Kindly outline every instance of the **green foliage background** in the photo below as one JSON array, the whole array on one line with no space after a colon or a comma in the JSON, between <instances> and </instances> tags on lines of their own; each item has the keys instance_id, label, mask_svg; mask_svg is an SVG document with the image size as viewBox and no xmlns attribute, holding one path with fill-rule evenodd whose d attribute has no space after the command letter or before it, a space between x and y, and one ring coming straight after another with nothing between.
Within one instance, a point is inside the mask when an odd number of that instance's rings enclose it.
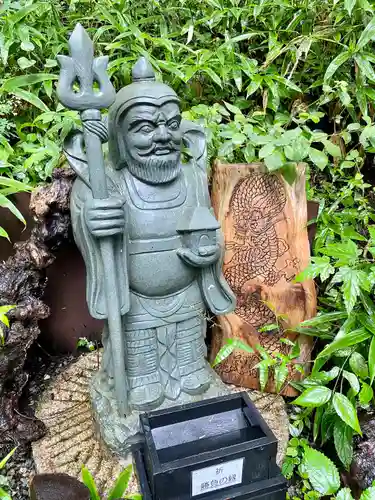
<instances>
[{"instance_id":1,"label":"green foliage background","mask_svg":"<svg viewBox=\"0 0 375 500\"><path fill-rule=\"evenodd\" d=\"M319 290L319 316L300 327L303 332L317 337L317 351L311 374L299 387L301 391L290 430L297 441L290 447L284 471L290 477L296 469L304 482L302 495L309 495L315 480L309 481L299 439L303 436L329 452L329 442L336 444L334 459L339 467L348 468L353 456L353 435L360 433L358 414L374 403L373 384L375 376L375 312L373 292L375 281L375 231L373 155L375 149L374 98L375 73L374 68L375 4L367 0L160 0L4 0L0 8L0 205L6 206L21 218L11 201L11 194L47 180L55 167L62 163L61 140L79 120L77 114L64 109L57 103L55 85L58 74L56 54L67 53L67 40L77 20L82 23L94 41L97 53L110 55L109 70L116 89L130 82L131 67L139 55L148 55L160 78L173 86L181 97L185 116L200 121L207 127L210 159L217 157L227 161L264 161L270 171L281 171L290 184L295 179L297 162L306 162L308 169L308 196L320 202L318 230L311 266L298 278L315 277ZM327 486L329 494L333 493L332 484Z\"/></svg>"}]
</instances>

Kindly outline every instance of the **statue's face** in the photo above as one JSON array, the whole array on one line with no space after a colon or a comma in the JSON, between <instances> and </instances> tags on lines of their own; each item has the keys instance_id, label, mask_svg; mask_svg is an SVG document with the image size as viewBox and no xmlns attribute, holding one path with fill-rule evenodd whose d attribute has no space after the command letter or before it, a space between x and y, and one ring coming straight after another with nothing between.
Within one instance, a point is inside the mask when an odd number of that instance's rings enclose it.
<instances>
[{"instance_id":1,"label":"statue's face","mask_svg":"<svg viewBox=\"0 0 375 500\"><path fill-rule=\"evenodd\" d=\"M149 104L140 104L133 107L127 112L123 120L122 127L124 137L128 168L135 176L147 182L157 183L169 182L178 176L180 167L181 135L180 127L181 119L178 103L168 102L160 106L156 106Z\"/></svg>"}]
</instances>

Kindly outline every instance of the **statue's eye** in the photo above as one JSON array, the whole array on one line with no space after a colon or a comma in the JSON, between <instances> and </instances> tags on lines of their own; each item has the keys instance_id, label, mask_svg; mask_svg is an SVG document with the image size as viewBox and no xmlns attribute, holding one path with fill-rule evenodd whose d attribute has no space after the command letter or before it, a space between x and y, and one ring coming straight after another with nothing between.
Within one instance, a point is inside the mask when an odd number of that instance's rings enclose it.
<instances>
[{"instance_id":1,"label":"statue's eye","mask_svg":"<svg viewBox=\"0 0 375 500\"><path fill-rule=\"evenodd\" d=\"M151 133L154 129L154 127L150 124L146 124L141 127L140 127L139 131L143 132L144 133Z\"/></svg>"},{"instance_id":2,"label":"statue's eye","mask_svg":"<svg viewBox=\"0 0 375 500\"><path fill-rule=\"evenodd\" d=\"M168 125L169 129L174 130L178 130L179 126L179 122L176 120L171 121Z\"/></svg>"}]
</instances>

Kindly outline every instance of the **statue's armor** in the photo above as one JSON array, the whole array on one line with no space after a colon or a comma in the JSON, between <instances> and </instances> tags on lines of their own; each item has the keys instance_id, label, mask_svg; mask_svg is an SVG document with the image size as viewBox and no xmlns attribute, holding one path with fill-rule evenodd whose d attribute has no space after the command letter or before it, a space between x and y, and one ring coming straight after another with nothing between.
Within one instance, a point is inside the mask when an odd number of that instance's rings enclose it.
<instances>
[{"instance_id":1,"label":"statue's armor","mask_svg":"<svg viewBox=\"0 0 375 500\"><path fill-rule=\"evenodd\" d=\"M199 270L183 262L176 251L183 247L182 237L175 229L185 209L200 206L211 207L206 186L205 175L200 168L191 164L181 167L181 173L177 180L167 185L148 185L136 179L125 169L117 171L108 168L110 196L119 196L125 200L126 227L124 233L124 248L119 250L118 255L126 257L127 263L118 269L120 273L128 273L130 309L123 317L124 339L126 346L126 368L130 390L139 390L133 393L133 407L149 399L159 403L162 398L176 399L182 390L191 393L199 392L208 383L205 368L206 347L204 342L205 328L205 305L198 282ZM92 194L80 179L76 181L72 194L72 203L78 211L83 210L84 202ZM79 239L79 227L85 228L84 216L82 212L79 220L72 219L78 245L85 257L84 240ZM92 315L100 316L100 295L92 289L93 300L88 299ZM108 375L112 374L110 349L106 349L102 368ZM105 329L103 341L105 345L108 341L108 336ZM160 296L160 288L166 292ZM90 237L85 230L85 237Z\"/></svg>"}]
</instances>

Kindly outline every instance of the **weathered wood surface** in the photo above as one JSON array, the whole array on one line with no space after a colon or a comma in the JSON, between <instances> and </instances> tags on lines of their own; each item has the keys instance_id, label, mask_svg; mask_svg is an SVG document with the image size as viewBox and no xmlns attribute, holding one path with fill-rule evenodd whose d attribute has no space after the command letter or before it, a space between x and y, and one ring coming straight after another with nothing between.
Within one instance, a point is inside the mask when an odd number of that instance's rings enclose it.
<instances>
[{"instance_id":1,"label":"weathered wood surface","mask_svg":"<svg viewBox=\"0 0 375 500\"><path fill-rule=\"evenodd\" d=\"M254 348L258 343L271 353L280 352L287 354L289 347L279 339L288 336L292 341L297 338L301 348L301 355L298 361L305 364L310 358L312 338L285 331L316 315L316 294L313 282L293 283L294 277L308 265L310 252L307 230L307 212L304 165L299 166L297 179L291 187L280 175L266 173L262 164L237 165L216 163L213 174L212 191L212 202L217 218L221 224L225 240L224 274L237 298L236 312L218 318L213 334L211 356L213 360L227 338L238 338ZM252 388L259 388L258 373L254 367L260 359L257 354L248 354L241 350L237 350L216 368L225 382ZM267 324L276 323L276 316L281 315L281 330L259 333L258 329ZM294 390L287 382L281 391L285 395L295 395ZM275 389L271 377L266 390L272 393ZM294 370L290 370L288 381L299 374Z\"/></svg>"}]
</instances>

